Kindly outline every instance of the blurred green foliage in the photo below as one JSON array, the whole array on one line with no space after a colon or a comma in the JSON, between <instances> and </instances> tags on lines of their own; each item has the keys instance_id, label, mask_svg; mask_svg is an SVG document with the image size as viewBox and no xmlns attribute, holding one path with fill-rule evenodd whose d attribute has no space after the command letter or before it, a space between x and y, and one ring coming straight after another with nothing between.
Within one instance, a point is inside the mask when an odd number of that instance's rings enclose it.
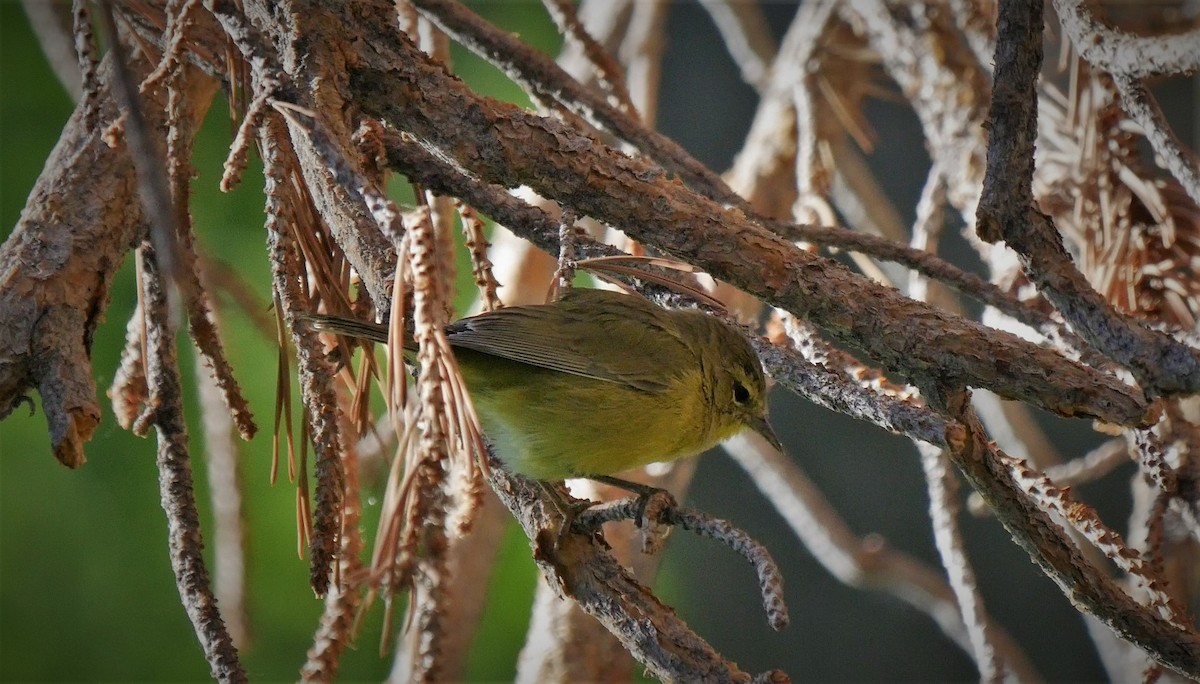
<instances>
[{"instance_id":1,"label":"blurred green foliage","mask_svg":"<svg viewBox=\"0 0 1200 684\"><path fill-rule=\"evenodd\" d=\"M87 448L88 463L71 472L53 460L40 407L35 416L21 408L0 424L0 681L190 681L207 679L209 670L176 591L167 553L165 521L160 507L153 438L139 439L116 426L109 411ZM306 562L296 556L295 490L282 473L277 485L269 485L276 349L236 306L226 306L222 324L226 349L260 426L259 436L241 446L246 515L249 522L248 597L254 643L242 652L244 665L253 680L295 680L322 608L308 587ZM25 200L73 107L43 58L19 3L0 2L0 238L6 238L15 226ZM255 158L236 192L221 194L216 186L233 131L224 101L218 97L195 147L194 218L201 248L212 258L224 262L255 288L256 306L266 311L269 301L269 275L263 229L261 168ZM468 671L473 680L511 679L524 634L535 578L526 539L510 527ZM121 350L125 323L134 305L132 260L128 258L114 284L105 320L96 333L93 357L97 385L102 391L110 384ZM537 2L477 3L478 11L552 54L560 40ZM365 621L357 647L343 659L342 680L382 680L391 662L376 653L382 613L377 606ZM481 93L527 104L520 91L489 66L455 48L456 70ZM188 408L192 453L204 528L211 535L198 416L194 400ZM187 398L195 397L194 362L190 345L179 346ZM378 503L369 504L364 525L369 541ZM470 289L459 288L467 302Z\"/></svg>"}]
</instances>

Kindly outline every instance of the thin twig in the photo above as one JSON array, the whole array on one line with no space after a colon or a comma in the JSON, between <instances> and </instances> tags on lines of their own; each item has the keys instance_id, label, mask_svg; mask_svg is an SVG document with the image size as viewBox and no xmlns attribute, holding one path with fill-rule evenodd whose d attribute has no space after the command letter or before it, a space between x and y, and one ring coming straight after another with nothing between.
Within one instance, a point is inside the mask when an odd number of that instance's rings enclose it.
<instances>
[{"instance_id":1,"label":"thin twig","mask_svg":"<svg viewBox=\"0 0 1200 684\"><path fill-rule=\"evenodd\" d=\"M499 285L494 275L488 252L490 245L484 232L484 223L473 206L458 200L457 205L462 224L464 243L471 255L472 271L485 312L501 308L502 304L497 293Z\"/></svg>"},{"instance_id":2,"label":"thin twig","mask_svg":"<svg viewBox=\"0 0 1200 684\"><path fill-rule=\"evenodd\" d=\"M1165 168L1172 173L1194 202L1200 205L1200 161L1195 153L1188 149L1175 134L1153 96L1148 92L1144 84L1133 77L1123 74L1112 74L1113 81L1121 97L1124 109L1138 124Z\"/></svg>"},{"instance_id":3,"label":"thin twig","mask_svg":"<svg viewBox=\"0 0 1200 684\"><path fill-rule=\"evenodd\" d=\"M84 112L83 119L84 127L93 131L98 125L100 113L99 102L101 95L101 85L98 78L98 64L95 54L95 43L87 0L73 0L72 7L73 30L75 41L75 49L78 61L81 96L79 100L82 104ZM118 40L115 32L110 29L109 36L112 41Z\"/></svg>"},{"instance_id":4,"label":"thin twig","mask_svg":"<svg viewBox=\"0 0 1200 684\"><path fill-rule=\"evenodd\" d=\"M942 448L926 443L917 443L930 497L929 509L936 546L949 576L949 583L954 591L971 646L972 655L980 672L980 680L988 682L999 682L1004 676L1005 664L988 631L988 616L969 560L966 556L961 531L956 520L959 508L957 500L957 482L950 470L949 463Z\"/></svg>"},{"instance_id":5,"label":"thin twig","mask_svg":"<svg viewBox=\"0 0 1200 684\"><path fill-rule=\"evenodd\" d=\"M179 283L182 277L182 266L179 254L177 216L167 179L167 170L160 152L150 133L136 81L128 66L126 49L119 38L110 0L100 3L102 22L110 41L110 50L113 55L112 90L124 117L124 129L139 180L140 194L150 228L150 234L163 276L172 284Z\"/></svg>"},{"instance_id":6,"label":"thin twig","mask_svg":"<svg viewBox=\"0 0 1200 684\"><path fill-rule=\"evenodd\" d=\"M553 287L555 291L555 298L559 297L573 286L577 259L575 253L575 247L577 236L575 223L578 219L574 210L567 208L563 210L560 222L558 263L553 280Z\"/></svg>"},{"instance_id":7,"label":"thin twig","mask_svg":"<svg viewBox=\"0 0 1200 684\"><path fill-rule=\"evenodd\" d=\"M582 530L596 530L606 523L622 520L634 520L639 526L648 522L676 526L723 543L742 556L753 565L758 576L763 605L770 625L778 632L788 625L788 612L782 596L782 575L766 548L729 522L693 509L678 506L672 501L652 509L638 497L629 497L593 506L580 514L573 525Z\"/></svg>"},{"instance_id":8,"label":"thin twig","mask_svg":"<svg viewBox=\"0 0 1200 684\"><path fill-rule=\"evenodd\" d=\"M165 32L167 39L167 46L157 66L142 82L139 89L143 92L156 88L159 82L182 67L181 60L190 44L186 39L191 11L199 4L199 0L178 0L167 4L167 26Z\"/></svg>"},{"instance_id":9,"label":"thin twig","mask_svg":"<svg viewBox=\"0 0 1200 684\"><path fill-rule=\"evenodd\" d=\"M1025 493L1026 484L1015 475L1013 468L1030 469L998 451L988 440L964 393L956 393L946 402L948 413L966 428L960 439L951 440L950 458L982 496L1014 539L1077 606L1097 617L1116 633L1127 639L1136 636L1138 645L1160 662L1188 676L1200 676L1200 636L1193 630L1179 627L1131 598L1101 571L1086 560L1062 529L1035 500Z\"/></svg>"},{"instance_id":10,"label":"thin twig","mask_svg":"<svg viewBox=\"0 0 1200 684\"><path fill-rule=\"evenodd\" d=\"M972 649L969 634L953 591L942 575L933 568L893 548L880 538L859 538L796 463L770 446L759 435L744 433L725 442L723 448L741 467L813 556L837 580L850 587L885 592L929 616L956 645L969 654ZM1013 674L1022 682L1042 681L1041 677L1015 640L1000 626L985 616L993 642Z\"/></svg>"},{"instance_id":11,"label":"thin twig","mask_svg":"<svg viewBox=\"0 0 1200 684\"><path fill-rule=\"evenodd\" d=\"M659 101L661 93L662 61L666 46L665 27L671 7L670 0L625 0L631 8L627 29L617 53L621 61L625 65L631 101L642 125L653 131L659 110ZM596 5L610 4L616 0L607 1Z\"/></svg>"},{"instance_id":12,"label":"thin twig","mask_svg":"<svg viewBox=\"0 0 1200 684\"><path fill-rule=\"evenodd\" d=\"M338 561L338 574L347 580L333 585L325 597L324 606L317 630L300 672L301 682L331 682L336 680L344 652L352 643L354 635L354 622L362 602L359 588L352 579L360 574L362 567L360 556L363 544L360 528L361 506L361 493L359 485L359 453L355 445L351 444L340 453L346 493L342 513L343 526ZM352 413L346 409L351 400L345 391L339 391L337 395L341 405L339 424L342 434L351 434L352 427L347 417Z\"/></svg>"},{"instance_id":13,"label":"thin twig","mask_svg":"<svg viewBox=\"0 0 1200 684\"><path fill-rule=\"evenodd\" d=\"M191 142L195 134L194 124L183 108L183 95L180 91L181 72L173 72L167 80L167 141L168 179L175 211L176 255L179 260L179 284L188 318L190 335L212 376L215 386L220 392L242 439L249 440L258 432L250 408L234 375L219 334L210 312L211 305L200 271L200 261L196 248L190 211L190 186L194 171L190 161L192 155Z\"/></svg>"},{"instance_id":14,"label":"thin twig","mask_svg":"<svg viewBox=\"0 0 1200 684\"><path fill-rule=\"evenodd\" d=\"M316 453L316 505L313 531L309 544L311 585L318 595L324 595L328 589L333 562L338 555L344 487L340 458L341 442L335 416L336 397L332 385L333 372L323 354L315 332L297 323L298 313L311 309L301 285L304 271L293 238L283 232L288 225L279 219L284 211L280 204L285 192L286 167L280 147L287 144L281 121L268 121L260 130L260 143L267 172L268 245L270 250L276 296L296 348L302 400Z\"/></svg>"},{"instance_id":15,"label":"thin twig","mask_svg":"<svg viewBox=\"0 0 1200 684\"><path fill-rule=\"evenodd\" d=\"M167 517L171 561L181 598L210 664L212 677L222 682L248 682L235 648L222 620L212 593L202 551L203 545L187 446L187 437L182 404L182 392L175 350L175 335L167 302L166 281L156 261L156 254L149 243L144 243L138 252L141 263L143 297L147 321L147 380L151 394L156 400L154 423L158 436L158 464L162 505Z\"/></svg>"},{"instance_id":16,"label":"thin twig","mask_svg":"<svg viewBox=\"0 0 1200 684\"><path fill-rule=\"evenodd\" d=\"M566 0L543 0L543 4L563 35L578 44L594 67L599 83L617 101L617 105L624 114L637 118L637 110L634 106L626 87L623 72L620 66L605 49L587 30L582 24L573 3Z\"/></svg>"}]
</instances>

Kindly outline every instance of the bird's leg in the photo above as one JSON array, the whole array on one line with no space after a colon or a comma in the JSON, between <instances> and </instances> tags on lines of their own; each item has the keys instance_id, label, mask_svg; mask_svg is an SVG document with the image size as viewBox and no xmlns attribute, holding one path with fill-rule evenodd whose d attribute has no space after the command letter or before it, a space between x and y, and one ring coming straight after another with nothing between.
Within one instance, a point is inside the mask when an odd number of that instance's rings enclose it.
<instances>
[{"instance_id":1,"label":"bird's leg","mask_svg":"<svg viewBox=\"0 0 1200 684\"><path fill-rule=\"evenodd\" d=\"M599 502L569 498L556 484L544 481L537 481L551 504L564 519L556 534L554 545L555 549L562 548L567 535L571 530L588 535L598 532L603 523L630 518L643 532L643 552L654 553L659 549L670 530L670 522L662 523L671 517L662 513L677 510L678 505L673 496L663 489L610 476L585 476L588 479L634 493L635 497L605 502Z\"/></svg>"},{"instance_id":2,"label":"bird's leg","mask_svg":"<svg viewBox=\"0 0 1200 684\"><path fill-rule=\"evenodd\" d=\"M660 550L664 541L671 531L670 512L677 511L679 507L673 495L664 489L609 476L589 476L589 479L632 492L636 495L634 516L629 516L642 531L643 552L652 554Z\"/></svg>"},{"instance_id":3,"label":"bird's leg","mask_svg":"<svg viewBox=\"0 0 1200 684\"><path fill-rule=\"evenodd\" d=\"M662 501L661 505L656 505L655 509L678 507L673 495L664 489L611 476L596 476L588 476L588 479L631 492L637 496L638 504L636 523L639 527L643 527L646 520L646 515L652 501L656 499Z\"/></svg>"},{"instance_id":4,"label":"bird's leg","mask_svg":"<svg viewBox=\"0 0 1200 684\"><path fill-rule=\"evenodd\" d=\"M538 486L543 490L551 504L562 517L562 523L556 535L555 548L561 548L563 540L575 524L576 520L582 512L594 506L596 502L576 499L565 494L560 483L553 483L542 480L535 480Z\"/></svg>"}]
</instances>

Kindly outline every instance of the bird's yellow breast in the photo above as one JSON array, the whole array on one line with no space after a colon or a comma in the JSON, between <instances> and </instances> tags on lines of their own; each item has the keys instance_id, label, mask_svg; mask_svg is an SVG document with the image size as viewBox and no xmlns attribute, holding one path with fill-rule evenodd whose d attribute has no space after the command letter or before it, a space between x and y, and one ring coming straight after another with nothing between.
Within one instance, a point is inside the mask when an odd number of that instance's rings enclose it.
<instances>
[{"instance_id":1,"label":"bird's yellow breast","mask_svg":"<svg viewBox=\"0 0 1200 684\"><path fill-rule=\"evenodd\" d=\"M486 434L495 447L498 456L512 471L538 479L559 479L578 476L609 475L644 464L698 453L733 433L732 426L720 430L706 398L698 369L691 369L671 379L666 388L658 393L640 390L622 384L562 373L460 349L456 356Z\"/></svg>"}]
</instances>

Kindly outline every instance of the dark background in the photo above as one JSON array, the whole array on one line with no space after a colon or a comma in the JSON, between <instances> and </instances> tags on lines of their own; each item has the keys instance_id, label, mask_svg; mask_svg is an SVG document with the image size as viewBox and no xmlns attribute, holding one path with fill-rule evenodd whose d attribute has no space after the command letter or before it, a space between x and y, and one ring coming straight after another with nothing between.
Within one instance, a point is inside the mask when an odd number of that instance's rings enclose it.
<instances>
[{"instance_id":1,"label":"dark background","mask_svg":"<svg viewBox=\"0 0 1200 684\"><path fill-rule=\"evenodd\" d=\"M70 472L52 460L42 414L30 417L22 408L0 424L0 681L138 680L177 681L206 679L208 670L175 590L166 550L166 531L158 499L153 440L137 439L116 426L108 413L87 451L89 463ZM741 525L769 548L784 569L791 627L772 633L760 611L753 573L740 558L713 543L677 532L668 548L656 589L702 635L747 671L782 668L798 681L969 681L979 676L969 660L926 616L887 596L844 588L821 568L775 515L738 467L718 452L704 456L688 503ZM253 332L244 316L232 309L224 324L230 357L264 431L241 452L251 533L249 591L255 642L242 656L252 680L294 680L322 607L308 589L306 563L297 558L291 485L269 486L269 426L274 397L274 343ZM928 503L917 455L909 442L777 391L772 398L773 421L785 444L858 534L879 533L893 546L938 566L926 514ZM1078 614L993 519L962 516L962 526L988 608L1052 682L1099 680L1104 675ZM704 11L690 1L673 4L658 121L661 129L714 169L727 169L748 128L757 98L739 79ZM0 1L0 236L12 231L26 196L73 107L41 57L18 3ZM218 101L197 147L196 224L203 249L234 266L256 287L264 309L269 299L260 174L252 167L239 190L225 196L215 189L231 134L225 106ZM525 539L511 529L468 673L476 680L511 680L527 622L535 574ZM903 216L909 220L929 164L915 116L903 105L874 101L868 112L881 141L871 161ZM125 322L133 307L132 263L126 263L115 285L106 321L98 332L93 355L98 385L107 388L118 362ZM485 15L554 55L558 40L537 2L475 3ZM344 660L343 680L381 680L391 663L375 654L380 616L376 610L365 624L359 645ZM1123 530L1132 468L1126 468L1081 491L1110 524ZM1170 84L1162 93L1182 139L1194 141L1195 81ZM518 90L459 50L455 66L479 91L524 102ZM1063 454L1080 455L1099 440L1083 421L1045 420ZM766 11L780 36L796 9L791 3L767 3ZM193 438L197 481L204 488L201 444ZM183 349L185 382L193 389L191 356ZM193 403L191 434L200 434ZM952 214L949 236L962 225Z\"/></svg>"}]
</instances>

